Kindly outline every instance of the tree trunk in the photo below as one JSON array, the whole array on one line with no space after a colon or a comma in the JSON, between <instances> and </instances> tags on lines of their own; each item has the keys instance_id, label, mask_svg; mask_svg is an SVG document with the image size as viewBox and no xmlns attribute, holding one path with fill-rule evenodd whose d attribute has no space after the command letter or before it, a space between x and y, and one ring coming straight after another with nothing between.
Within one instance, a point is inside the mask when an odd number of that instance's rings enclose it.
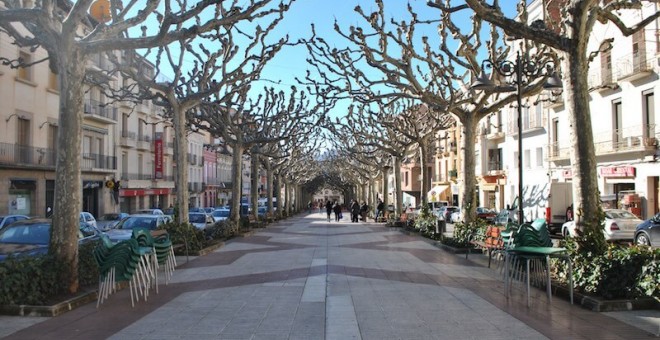
<instances>
[{"instance_id":1,"label":"tree trunk","mask_svg":"<svg viewBox=\"0 0 660 340\"><path fill-rule=\"evenodd\" d=\"M476 218L475 211L476 208L475 203L476 178L475 174L476 169L475 160L475 144L476 130L478 119L472 114L467 114L460 117L463 125L464 138L462 142L464 149L464 155L463 159L464 167L462 175L463 185L463 194L461 210L463 211L465 223L471 223Z\"/></svg>"},{"instance_id":2,"label":"tree trunk","mask_svg":"<svg viewBox=\"0 0 660 340\"><path fill-rule=\"evenodd\" d=\"M276 214L279 220L283 217L283 208L284 210L282 192L283 179L280 173L279 172L275 175L276 177L276 182L274 186L277 194L278 207L276 211Z\"/></svg>"},{"instance_id":3,"label":"tree trunk","mask_svg":"<svg viewBox=\"0 0 660 340\"><path fill-rule=\"evenodd\" d=\"M258 169L259 171L259 155L256 151L256 146L254 151L251 156L251 183L250 194L251 192L250 202L252 209L252 215L256 221L258 219L258 200L259 196L258 192L259 176Z\"/></svg>"},{"instance_id":4,"label":"tree trunk","mask_svg":"<svg viewBox=\"0 0 660 340\"><path fill-rule=\"evenodd\" d=\"M274 176L271 163L269 159L266 162L267 185L267 211L273 216L274 216L273 209L273 184Z\"/></svg>"},{"instance_id":5,"label":"tree trunk","mask_svg":"<svg viewBox=\"0 0 660 340\"><path fill-rule=\"evenodd\" d=\"M176 158L177 170L176 168L175 184L177 189L176 193L177 205L177 212L176 216L178 224L188 223L189 219L189 209L188 172L188 156L187 149L188 140L186 130L186 123L185 114L179 106L173 106L173 118L175 137Z\"/></svg>"},{"instance_id":6,"label":"tree trunk","mask_svg":"<svg viewBox=\"0 0 660 340\"><path fill-rule=\"evenodd\" d=\"M52 225L49 251L53 254L58 263L63 265L61 281L65 283L70 293L76 293L79 287L78 274L78 249L79 215L82 205L82 183L80 167L83 101L83 84L85 72L85 56L72 46L62 46L59 55L59 80L62 88L59 101L59 127L56 169L56 176Z\"/></svg>"},{"instance_id":7,"label":"tree trunk","mask_svg":"<svg viewBox=\"0 0 660 340\"><path fill-rule=\"evenodd\" d=\"M395 192L395 209L397 216L401 216L403 207L402 206L403 195L401 183L401 159L398 157L393 157L394 161L394 175L395 179L394 184L395 188L394 192Z\"/></svg>"},{"instance_id":8,"label":"tree trunk","mask_svg":"<svg viewBox=\"0 0 660 340\"><path fill-rule=\"evenodd\" d=\"M427 174L428 170L427 166L428 152L427 140L423 139L419 144L420 154L420 174L421 178L420 189L420 206L424 207L428 204L428 199L427 194L430 189L430 185Z\"/></svg>"},{"instance_id":9,"label":"tree trunk","mask_svg":"<svg viewBox=\"0 0 660 340\"><path fill-rule=\"evenodd\" d=\"M573 199L576 225L583 227L588 239L578 239L582 246L597 252L604 250L604 238L599 214L600 208L600 200L597 179L597 165L593 143L593 134L589 103L588 71L589 67L586 55L586 41L582 47L576 47L569 52L564 53L562 64L563 69L569 72L563 72L569 76L564 78L563 85L565 93L567 114L570 124L571 160L573 175Z\"/></svg>"},{"instance_id":10,"label":"tree trunk","mask_svg":"<svg viewBox=\"0 0 660 340\"><path fill-rule=\"evenodd\" d=\"M232 223L234 228L238 228L240 220L240 215L242 192L242 164L243 146L239 143L232 143L232 175L233 179L232 194L232 202L230 212L230 220Z\"/></svg>"},{"instance_id":11,"label":"tree trunk","mask_svg":"<svg viewBox=\"0 0 660 340\"><path fill-rule=\"evenodd\" d=\"M382 193L384 206L386 206L389 204L388 195L389 188L388 185L388 180L389 166L386 166L382 168Z\"/></svg>"}]
</instances>

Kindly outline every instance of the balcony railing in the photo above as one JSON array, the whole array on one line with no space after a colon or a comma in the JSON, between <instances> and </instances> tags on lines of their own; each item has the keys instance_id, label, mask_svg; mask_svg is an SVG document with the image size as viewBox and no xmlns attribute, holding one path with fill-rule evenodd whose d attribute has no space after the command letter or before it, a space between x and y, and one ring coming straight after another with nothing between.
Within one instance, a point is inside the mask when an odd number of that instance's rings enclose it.
<instances>
[{"instance_id":1,"label":"balcony railing","mask_svg":"<svg viewBox=\"0 0 660 340\"><path fill-rule=\"evenodd\" d=\"M90 115L99 117L116 122L117 120L117 109L110 104L105 104L97 100L91 99L86 99L84 106L84 112L86 115Z\"/></svg>"},{"instance_id":2,"label":"balcony railing","mask_svg":"<svg viewBox=\"0 0 660 340\"><path fill-rule=\"evenodd\" d=\"M544 128L546 123L546 115L542 113L538 114L530 110L528 113L523 113L522 132L524 133L528 131L533 130ZM518 135L517 114L515 111L514 113L510 114L509 119L507 123L507 133L511 135Z\"/></svg>"},{"instance_id":3,"label":"balcony railing","mask_svg":"<svg viewBox=\"0 0 660 340\"><path fill-rule=\"evenodd\" d=\"M654 61L658 60L651 54L644 54L639 52L637 53L632 53L623 57L618 59L616 64L617 70L617 78L620 80L633 80L650 74L653 70Z\"/></svg>"},{"instance_id":4,"label":"balcony railing","mask_svg":"<svg viewBox=\"0 0 660 340\"><path fill-rule=\"evenodd\" d=\"M148 174L142 173L122 173L121 175L121 179L125 181L130 180L150 180L153 178L153 174L149 173Z\"/></svg>"},{"instance_id":5,"label":"balcony railing","mask_svg":"<svg viewBox=\"0 0 660 340\"><path fill-rule=\"evenodd\" d=\"M124 138L125 138L133 140L137 140L136 139L137 134L135 132L123 130L121 132L121 137Z\"/></svg>"},{"instance_id":6,"label":"balcony railing","mask_svg":"<svg viewBox=\"0 0 660 340\"><path fill-rule=\"evenodd\" d=\"M54 167L56 163L56 155L53 149L34 147L8 143L0 143L0 164L10 165Z\"/></svg>"},{"instance_id":7,"label":"balcony railing","mask_svg":"<svg viewBox=\"0 0 660 340\"><path fill-rule=\"evenodd\" d=\"M605 89L614 87L617 79L613 76L612 70L607 70L605 71L597 71L589 76L588 80L588 84L590 89Z\"/></svg>"},{"instance_id":8,"label":"balcony railing","mask_svg":"<svg viewBox=\"0 0 660 340\"><path fill-rule=\"evenodd\" d=\"M108 156L100 154L87 153L83 153L81 161L81 169L85 170L98 169L102 169L117 170L117 162L116 157L112 156Z\"/></svg>"},{"instance_id":9,"label":"balcony railing","mask_svg":"<svg viewBox=\"0 0 660 340\"><path fill-rule=\"evenodd\" d=\"M502 163L499 161L490 161L489 163L488 161L487 167L488 171L501 171L503 170Z\"/></svg>"},{"instance_id":10,"label":"balcony railing","mask_svg":"<svg viewBox=\"0 0 660 340\"><path fill-rule=\"evenodd\" d=\"M658 145L658 138L660 138L660 126L653 124L641 125L597 133L594 133L594 146L596 155L603 155L619 153L636 152L654 152ZM547 155L549 160L569 159L570 155L570 147L567 141L558 141L548 145Z\"/></svg>"}]
</instances>

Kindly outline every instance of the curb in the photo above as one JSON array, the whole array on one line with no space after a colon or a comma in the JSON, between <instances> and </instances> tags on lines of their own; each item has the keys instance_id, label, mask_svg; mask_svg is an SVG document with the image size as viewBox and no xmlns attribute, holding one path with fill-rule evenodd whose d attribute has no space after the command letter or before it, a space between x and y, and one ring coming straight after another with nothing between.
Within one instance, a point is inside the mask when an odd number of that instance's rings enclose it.
<instances>
[{"instance_id":1,"label":"curb","mask_svg":"<svg viewBox=\"0 0 660 340\"><path fill-rule=\"evenodd\" d=\"M21 316L54 317L77 308L81 306L89 303L97 299L97 292L95 289L94 291L86 292L72 298L56 304L48 306L26 305L6 305L0 306L0 315Z\"/></svg>"}]
</instances>

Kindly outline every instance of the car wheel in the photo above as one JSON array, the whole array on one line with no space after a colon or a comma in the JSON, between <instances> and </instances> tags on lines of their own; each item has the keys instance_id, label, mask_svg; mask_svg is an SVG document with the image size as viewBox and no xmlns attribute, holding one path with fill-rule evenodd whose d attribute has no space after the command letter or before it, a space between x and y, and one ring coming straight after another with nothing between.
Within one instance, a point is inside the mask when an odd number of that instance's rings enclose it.
<instances>
[{"instance_id":1,"label":"car wheel","mask_svg":"<svg viewBox=\"0 0 660 340\"><path fill-rule=\"evenodd\" d=\"M639 245L650 246L650 241L647 234L643 233L638 234L635 239L635 244Z\"/></svg>"}]
</instances>

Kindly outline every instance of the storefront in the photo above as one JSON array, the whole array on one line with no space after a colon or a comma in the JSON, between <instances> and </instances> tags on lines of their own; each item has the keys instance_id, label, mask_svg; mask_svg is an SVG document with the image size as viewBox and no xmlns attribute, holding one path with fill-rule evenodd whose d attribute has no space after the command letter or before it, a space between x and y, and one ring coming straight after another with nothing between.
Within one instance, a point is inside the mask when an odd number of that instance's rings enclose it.
<instances>
[{"instance_id":1,"label":"storefront","mask_svg":"<svg viewBox=\"0 0 660 340\"><path fill-rule=\"evenodd\" d=\"M126 212L130 213L139 209L152 208L164 208L169 206L170 202L169 196L173 190L169 188L156 188L152 189L120 189L119 192L121 212Z\"/></svg>"}]
</instances>

